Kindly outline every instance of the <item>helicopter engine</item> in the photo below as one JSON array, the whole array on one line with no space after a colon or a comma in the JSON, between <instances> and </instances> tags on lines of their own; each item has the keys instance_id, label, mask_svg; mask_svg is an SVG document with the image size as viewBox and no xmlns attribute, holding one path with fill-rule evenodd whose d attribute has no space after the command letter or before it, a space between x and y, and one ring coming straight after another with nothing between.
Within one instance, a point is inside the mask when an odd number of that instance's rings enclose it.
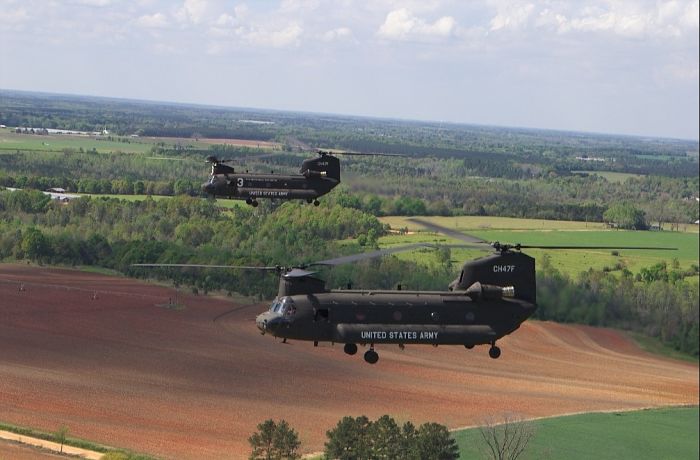
<instances>
[{"instance_id":1,"label":"helicopter engine","mask_svg":"<svg viewBox=\"0 0 700 460\"><path fill-rule=\"evenodd\" d=\"M304 160L300 169L300 173L307 177L326 177L340 181L340 163L337 157L329 155L321 155L321 156Z\"/></svg>"},{"instance_id":2,"label":"helicopter engine","mask_svg":"<svg viewBox=\"0 0 700 460\"><path fill-rule=\"evenodd\" d=\"M520 252L505 251L470 261L464 264L458 278L449 284L449 291L467 290L478 281L482 286L487 285L497 286L502 288L513 287L514 297L536 304L535 279L535 259Z\"/></svg>"}]
</instances>

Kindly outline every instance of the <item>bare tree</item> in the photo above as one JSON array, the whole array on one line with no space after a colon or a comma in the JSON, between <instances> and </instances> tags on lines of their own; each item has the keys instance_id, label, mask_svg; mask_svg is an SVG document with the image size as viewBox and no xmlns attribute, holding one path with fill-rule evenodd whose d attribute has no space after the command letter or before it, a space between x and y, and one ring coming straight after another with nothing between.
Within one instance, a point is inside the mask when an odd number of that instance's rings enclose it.
<instances>
[{"instance_id":1,"label":"bare tree","mask_svg":"<svg viewBox=\"0 0 700 460\"><path fill-rule=\"evenodd\" d=\"M484 424L479 429L485 444L484 450L487 457L496 460L515 460L524 452L535 433L535 428L532 422L524 421L519 417L512 414L504 414L501 421L492 418L484 421Z\"/></svg>"},{"instance_id":2,"label":"bare tree","mask_svg":"<svg viewBox=\"0 0 700 460\"><path fill-rule=\"evenodd\" d=\"M64 425L63 425L59 427L59 428L54 434L54 436L55 442L60 444L60 453L63 453L63 447L67 439L68 428Z\"/></svg>"}]
</instances>

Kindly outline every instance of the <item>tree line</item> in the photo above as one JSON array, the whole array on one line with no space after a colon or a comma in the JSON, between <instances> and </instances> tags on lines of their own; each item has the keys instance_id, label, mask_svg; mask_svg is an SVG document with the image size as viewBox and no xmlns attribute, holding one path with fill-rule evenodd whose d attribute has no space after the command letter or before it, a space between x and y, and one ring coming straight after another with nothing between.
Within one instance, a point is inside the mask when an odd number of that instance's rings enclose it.
<instances>
[{"instance_id":1,"label":"tree line","mask_svg":"<svg viewBox=\"0 0 700 460\"><path fill-rule=\"evenodd\" d=\"M697 282L685 278L696 278L700 270L696 264L689 271L681 271L676 260L670 268L666 263L658 263L650 267L644 267L636 275L624 268L597 270L590 269L581 273L576 280L554 269L546 255L538 263L537 282L538 309L534 316L539 319L619 328L638 332L658 339L663 343L691 356L699 357L700 337L699 320L700 296Z\"/></svg>"},{"instance_id":2,"label":"tree line","mask_svg":"<svg viewBox=\"0 0 700 460\"><path fill-rule=\"evenodd\" d=\"M468 160L442 159L392 159L383 158L342 160L343 184L323 199L342 201L344 205L376 215L482 215L604 222L607 210L619 203L634 203L634 207L644 213L643 226L672 222L691 223L699 218L696 199L700 185L698 177L690 178L647 177L631 178L622 183L610 182L599 176L561 176L552 171L525 168L529 177L517 180L474 175ZM208 178L208 168L201 160L208 154L237 160L252 172L295 172L304 156L275 154L257 160L250 149L219 147L206 150L166 151L156 146L152 157L133 154L98 154L86 152L37 152L0 155L0 186L45 190L50 187L62 187L71 192L106 194L201 195L200 185ZM335 197L344 189L352 194Z\"/></svg>"},{"instance_id":3,"label":"tree line","mask_svg":"<svg viewBox=\"0 0 700 460\"><path fill-rule=\"evenodd\" d=\"M352 460L386 459L403 460L456 460L459 456L459 448L445 425L429 422L416 427L409 421L400 426L391 416L385 415L374 421L365 416L352 417L347 416L341 419L333 429L327 431L323 455L323 459ZM283 420L276 422L270 419L258 424L258 431L248 439L252 449L249 460L292 460L301 458L299 451L301 444L296 431Z\"/></svg>"}]
</instances>

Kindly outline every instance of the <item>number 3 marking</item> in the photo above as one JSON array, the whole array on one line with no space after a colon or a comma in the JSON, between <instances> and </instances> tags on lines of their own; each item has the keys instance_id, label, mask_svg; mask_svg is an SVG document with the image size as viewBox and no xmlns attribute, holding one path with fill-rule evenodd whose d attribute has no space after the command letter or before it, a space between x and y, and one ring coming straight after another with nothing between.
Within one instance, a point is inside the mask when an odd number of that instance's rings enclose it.
<instances>
[{"instance_id":1,"label":"number 3 marking","mask_svg":"<svg viewBox=\"0 0 700 460\"><path fill-rule=\"evenodd\" d=\"M239 187L243 187L244 182L243 178L237 178L237 186Z\"/></svg>"}]
</instances>

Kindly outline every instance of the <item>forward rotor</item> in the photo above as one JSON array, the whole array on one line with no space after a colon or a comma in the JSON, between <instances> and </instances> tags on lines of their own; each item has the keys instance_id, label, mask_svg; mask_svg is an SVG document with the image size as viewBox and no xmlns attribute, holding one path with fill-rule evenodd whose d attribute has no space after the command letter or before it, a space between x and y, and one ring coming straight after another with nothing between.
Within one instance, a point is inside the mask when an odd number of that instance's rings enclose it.
<instances>
[{"instance_id":1,"label":"forward rotor","mask_svg":"<svg viewBox=\"0 0 700 460\"><path fill-rule=\"evenodd\" d=\"M518 251L526 249L565 250L665 250L677 250L677 248L669 247L626 246L591 246L569 245L532 245L501 243L497 241L493 242L488 242L477 237L444 227L437 224L416 218L410 218L409 221L416 223L434 232L443 234L449 237L469 243L466 247L472 247L484 249L490 247L501 253L505 253L513 250Z\"/></svg>"}]
</instances>

